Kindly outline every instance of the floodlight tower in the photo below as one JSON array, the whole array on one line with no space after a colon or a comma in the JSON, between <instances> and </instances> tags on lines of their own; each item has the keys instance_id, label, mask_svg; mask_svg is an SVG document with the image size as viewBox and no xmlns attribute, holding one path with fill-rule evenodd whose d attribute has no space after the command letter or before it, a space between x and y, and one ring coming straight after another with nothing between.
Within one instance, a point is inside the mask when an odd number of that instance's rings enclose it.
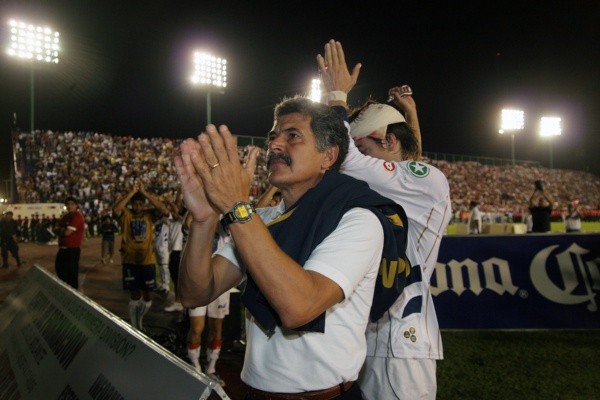
<instances>
[{"instance_id":1,"label":"floodlight tower","mask_svg":"<svg viewBox=\"0 0 600 400\"><path fill-rule=\"evenodd\" d=\"M515 150L514 135L516 131L524 130L524 112L520 110L507 109L503 109L501 116L501 128L499 131L500 135L509 132L511 135L511 154L512 164L515 165Z\"/></svg>"},{"instance_id":2,"label":"floodlight tower","mask_svg":"<svg viewBox=\"0 0 600 400\"><path fill-rule=\"evenodd\" d=\"M540 126L539 135L542 137L546 137L548 138L550 154L550 169L554 168L553 167L553 147L552 145L553 137L561 135L562 132L560 124L562 119L558 117L542 117L540 121Z\"/></svg>"},{"instance_id":3,"label":"floodlight tower","mask_svg":"<svg viewBox=\"0 0 600 400\"><path fill-rule=\"evenodd\" d=\"M322 91L321 90L321 80L317 78L313 79L312 79L310 92L309 97L312 101L317 102L321 102Z\"/></svg>"},{"instance_id":4,"label":"floodlight tower","mask_svg":"<svg viewBox=\"0 0 600 400\"><path fill-rule=\"evenodd\" d=\"M204 52L196 51L193 55L193 71L191 79L193 85L199 85L202 89L206 90L206 95L207 103L206 107L207 117L207 124L211 124L211 93L214 92L223 94L227 84L227 60L223 58L217 57Z\"/></svg>"},{"instance_id":5,"label":"floodlight tower","mask_svg":"<svg viewBox=\"0 0 600 400\"><path fill-rule=\"evenodd\" d=\"M9 56L24 60L30 63L30 123L31 132L34 132L34 110L35 106L34 95L34 89L35 63L52 63L57 64L59 61L58 55L60 48L59 42L60 38L59 32L53 31L48 27L40 26L36 26L24 22L11 19L9 22L10 42L6 51Z\"/></svg>"}]
</instances>

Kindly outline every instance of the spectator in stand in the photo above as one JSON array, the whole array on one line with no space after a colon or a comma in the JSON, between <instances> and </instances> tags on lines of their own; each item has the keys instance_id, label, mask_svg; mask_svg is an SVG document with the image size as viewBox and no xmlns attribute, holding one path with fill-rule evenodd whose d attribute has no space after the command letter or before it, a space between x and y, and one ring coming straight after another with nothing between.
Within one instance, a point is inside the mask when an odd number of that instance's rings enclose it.
<instances>
[{"instance_id":1,"label":"spectator in stand","mask_svg":"<svg viewBox=\"0 0 600 400\"><path fill-rule=\"evenodd\" d=\"M565 229L567 233L574 232L581 232L581 215L579 212L579 208L571 202L568 205L568 209L567 213L563 217L565 225Z\"/></svg>"},{"instance_id":2,"label":"spectator in stand","mask_svg":"<svg viewBox=\"0 0 600 400\"><path fill-rule=\"evenodd\" d=\"M76 193L82 204L89 203L89 211L83 206L79 209L84 215L96 211L103 215L102 210L111 208L120 187L129 187L138 179L142 180L149 189L162 194L175 189L178 185L171 154L181 141L164 138L144 139L106 134L83 132L38 132L20 134L15 144L15 151L19 173L16 182L19 201L24 203L61 202L65 193ZM544 168L535 163L519 163L513 166L510 160L499 166L494 159L494 165L486 164L486 160L473 156L460 155L459 159L470 158L474 161L449 161L444 158L455 160L454 155L433 153L428 163L440 169L448 177L453 210L468 210L468 204L463 199L476 199L482 204L481 211L498 213L502 215L512 211L516 221L523 221L523 215L528 206L522 207L523 202L528 203L531 182L528 177L535 176L546 182L551 190L548 194L559 204L566 204L571 201L573 193L578 193L580 210L583 218L599 219L598 202L600 195L600 177L587 172ZM257 159L257 167L252 180L252 198L257 200L268 186L264 149ZM247 149L239 145L240 160Z\"/></svg>"},{"instance_id":3,"label":"spectator in stand","mask_svg":"<svg viewBox=\"0 0 600 400\"><path fill-rule=\"evenodd\" d=\"M19 250L18 239L20 235L19 225L16 220L13 219L13 211L5 211L0 222L0 244L1 248L2 264L1 268L8 268L8 255L10 253L17 263L17 267L21 267L22 263L19 254Z\"/></svg>"},{"instance_id":4,"label":"spectator in stand","mask_svg":"<svg viewBox=\"0 0 600 400\"><path fill-rule=\"evenodd\" d=\"M479 204L475 201L471 201L469 204L469 217L467 223L469 231L469 234L482 234L482 214L479 208Z\"/></svg>"},{"instance_id":5,"label":"spectator in stand","mask_svg":"<svg viewBox=\"0 0 600 400\"><path fill-rule=\"evenodd\" d=\"M553 208L553 201L547 194L541 180L537 180L535 183L535 188L529 200L529 210L531 214L532 222L532 226L531 233L546 233L551 231L551 215Z\"/></svg>"},{"instance_id":6,"label":"spectator in stand","mask_svg":"<svg viewBox=\"0 0 600 400\"><path fill-rule=\"evenodd\" d=\"M416 106L410 86L392 87L388 93L394 106L368 101L350 115L349 133L354 139L350 144L348 155L341 167L341 172L367 182L372 189L403 206L408 219L408 245L406 251L411 272L406 290L386 312L382 317L370 322L366 330L367 355L359 380L363 397L367 399L435 399L437 387L436 374L436 360L443 357L440 331L430 290L430 279L435 267L441 239L452 216L449 186L444 173L421 160L421 137ZM317 59L325 89L329 94L329 104L343 117L347 116L347 94L356 84L361 67L359 63L349 72L341 43L331 40L325 46L324 56L318 54Z\"/></svg>"},{"instance_id":7,"label":"spectator in stand","mask_svg":"<svg viewBox=\"0 0 600 400\"><path fill-rule=\"evenodd\" d=\"M129 312L132 327L143 331L143 316L151 309L153 292L156 287L155 272L156 257L153 244L155 235L154 231L156 223L155 219L156 213L154 209L145 209L145 202L146 198L162 215L169 212L157 196L147 191L141 183L136 183L130 191L118 200L113 209L114 215L118 218L122 231L121 252L123 275L123 289L130 291ZM125 207L129 202L131 209Z\"/></svg>"},{"instance_id":8,"label":"spectator in stand","mask_svg":"<svg viewBox=\"0 0 600 400\"><path fill-rule=\"evenodd\" d=\"M65 205L67 209L67 213L60 219L53 233L58 237L58 243L59 249L55 261L55 270L58 277L72 287L78 289L79 262L81 253L81 248L85 233L85 221L83 216L79 209L78 203L75 197L70 196L65 199Z\"/></svg>"},{"instance_id":9,"label":"spectator in stand","mask_svg":"<svg viewBox=\"0 0 600 400\"><path fill-rule=\"evenodd\" d=\"M119 228L115 220L108 214L103 216L101 222L100 227L100 231L102 239L101 246L101 260L102 264L108 263L113 264L115 238L116 232L118 234Z\"/></svg>"}]
</instances>

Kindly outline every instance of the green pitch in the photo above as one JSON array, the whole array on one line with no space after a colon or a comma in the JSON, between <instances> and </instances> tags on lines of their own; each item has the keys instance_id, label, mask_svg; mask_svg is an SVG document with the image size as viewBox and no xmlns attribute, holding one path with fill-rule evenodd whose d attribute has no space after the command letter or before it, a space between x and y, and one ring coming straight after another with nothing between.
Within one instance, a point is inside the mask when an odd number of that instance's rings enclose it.
<instances>
[{"instance_id":1,"label":"green pitch","mask_svg":"<svg viewBox=\"0 0 600 400\"><path fill-rule=\"evenodd\" d=\"M437 400L461 400L470 399L503 400L509 399L580 400L600 399L599 379L597 365L600 358L600 330L553 330L549 331L441 331L444 349L444 360L438 361L437 365L438 387Z\"/></svg>"}]
</instances>

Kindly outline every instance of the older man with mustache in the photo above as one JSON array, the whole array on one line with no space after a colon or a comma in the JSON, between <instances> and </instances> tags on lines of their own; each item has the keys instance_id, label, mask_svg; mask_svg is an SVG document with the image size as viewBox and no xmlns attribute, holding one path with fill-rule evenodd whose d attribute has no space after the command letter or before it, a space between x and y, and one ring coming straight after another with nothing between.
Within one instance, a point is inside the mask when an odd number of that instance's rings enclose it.
<instances>
[{"instance_id":1,"label":"older man with mustache","mask_svg":"<svg viewBox=\"0 0 600 400\"><path fill-rule=\"evenodd\" d=\"M188 307L207 305L225 291L247 279L242 299L247 309L247 344L241 378L249 387L245 399L361 399L360 387L355 383L366 353L365 330L369 316L376 318L397 298L404 285L405 274L393 274L384 282L377 278L380 265L384 262L403 263L405 214L401 207L372 191L365 183L337 172L348 150L349 138L341 118L327 106L299 97L282 101L274 110L274 125L268 136L268 158L269 182L281 191L283 201L277 206L255 210L249 200L249 190L256 162L257 149L253 149L243 164L239 163L236 140L226 126L209 125L197 139L188 139L181 146L181 154L175 160L186 204L193 217L188 241L183 254L179 279L181 302ZM233 240L212 255L211 242L221 213Z\"/></svg>"}]
</instances>

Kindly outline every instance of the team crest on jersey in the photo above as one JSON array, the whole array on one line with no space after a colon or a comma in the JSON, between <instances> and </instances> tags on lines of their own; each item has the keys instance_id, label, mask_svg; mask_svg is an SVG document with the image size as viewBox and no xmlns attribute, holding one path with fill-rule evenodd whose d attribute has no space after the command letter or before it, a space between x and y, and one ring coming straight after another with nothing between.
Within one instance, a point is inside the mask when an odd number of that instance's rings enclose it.
<instances>
[{"instance_id":1,"label":"team crest on jersey","mask_svg":"<svg viewBox=\"0 0 600 400\"><path fill-rule=\"evenodd\" d=\"M390 172L393 172L395 170L396 166L394 162L389 162L385 161L387 162L383 162L383 165L386 170Z\"/></svg>"},{"instance_id":2,"label":"team crest on jersey","mask_svg":"<svg viewBox=\"0 0 600 400\"><path fill-rule=\"evenodd\" d=\"M423 178L429 175L430 169L430 167L426 164L419 162L415 161L411 161L407 164L409 169L413 175L419 178Z\"/></svg>"}]
</instances>

